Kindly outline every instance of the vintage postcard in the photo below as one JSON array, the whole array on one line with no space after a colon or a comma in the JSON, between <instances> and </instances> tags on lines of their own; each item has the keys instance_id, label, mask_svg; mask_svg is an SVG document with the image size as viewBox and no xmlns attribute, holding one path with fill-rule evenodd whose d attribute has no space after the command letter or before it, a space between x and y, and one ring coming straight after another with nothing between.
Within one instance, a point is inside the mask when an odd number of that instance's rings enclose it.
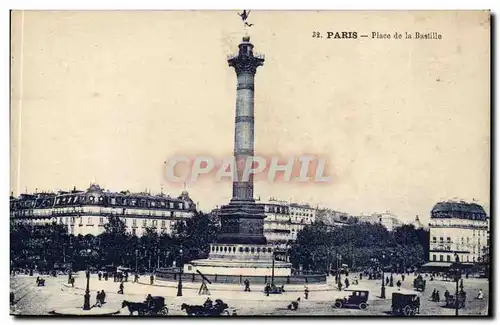
<instances>
[{"instance_id":1,"label":"vintage postcard","mask_svg":"<svg viewBox=\"0 0 500 325\"><path fill-rule=\"evenodd\" d=\"M10 311L12 315L97 316L378 316L490 316L490 91L491 13L487 11L275 11L243 10L225 11L11 11Z\"/></svg>"}]
</instances>

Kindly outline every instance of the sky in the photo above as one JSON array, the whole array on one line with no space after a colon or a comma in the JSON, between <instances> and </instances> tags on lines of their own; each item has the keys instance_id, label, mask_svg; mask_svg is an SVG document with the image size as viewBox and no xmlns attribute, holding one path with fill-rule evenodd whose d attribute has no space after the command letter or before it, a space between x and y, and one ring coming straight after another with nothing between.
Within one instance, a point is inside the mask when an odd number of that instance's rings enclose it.
<instances>
[{"instance_id":1,"label":"sky","mask_svg":"<svg viewBox=\"0 0 500 325\"><path fill-rule=\"evenodd\" d=\"M327 160L326 174L333 176L330 184L269 183L261 180L255 182L255 195L318 205L353 214L390 211L404 221L412 221L417 214L425 222L435 202L452 199L475 200L488 210L490 193L490 74L489 15L483 12L378 12L252 11L248 21L254 24L248 31L257 52L266 54L264 66L259 68L255 80L255 155L288 157L310 154ZM244 31L241 20L235 11L41 12L18 12L12 14L11 117L11 190L16 194L38 190L86 189L92 181L111 190L121 190L163 192L177 196L184 188L183 184L165 180L164 162L176 155L206 155L222 159L233 154L236 74L227 64L227 55L235 53ZM231 182L216 182L212 176L185 184L189 193L202 210L208 210L228 202L232 192ZM359 34L435 32L443 36L441 40L373 39L326 39L326 31L355 31ZM319 31L324 38L312 38L313 31Z\"/></svg>"}]
</instances>

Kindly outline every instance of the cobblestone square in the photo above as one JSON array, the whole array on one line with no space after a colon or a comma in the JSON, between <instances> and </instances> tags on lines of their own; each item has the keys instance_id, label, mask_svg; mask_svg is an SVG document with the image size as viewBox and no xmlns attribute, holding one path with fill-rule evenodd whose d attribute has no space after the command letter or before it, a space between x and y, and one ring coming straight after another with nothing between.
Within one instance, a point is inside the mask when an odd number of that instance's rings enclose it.
<instances>
[{"instance_id":1,"label":"cobblestone square","mask_svg":"<svg viewBox=\"0 0 500 325\"><path fill-rule=\"evenodd\" d=\"M243 292L243 286L235 285L217 284L209 286L211 300L221 299L229 305L230 315L235 310L238 316L259 315L278 316L311 315L319 316L328 315L367 315L390 316L392 292L397 291L396 287L386 287L386 299L380 299L380 281L363 280L349 289L362 289L370 291L367 310L351 309L336 309L332 307L335 298L342 298L348 294L344 291L340 292L333 286L334 279L330 277L327 285L310 286L309 299L305 300L302 286L288 286L285 293L266 296L260 286L253 286L251 292ZM82 307L85 287L85 275L81 273L76 278L74 289L66 283L67 278L63 276L47 278L45 287L37 287L35 283L36 277L24 276L11 277L11 289L15 294L17 302L12 314L21 315L47 315L57 309ZM182 303L202 305L207 296L198 296L199 283L183 282L183 297L177 297L177 283L156 281L154 285L145 284L146 277L141 277L139 283L125 282L124 294L117 294L119 284L112 281L99 281L96 275L92 275L90 280L91 304L95 303L96 290L105 290L107 297L104 307L118 311L117 315L129 315L127 308L121 308L123 300L142 302L148 294L165 297L169 315L186 315L180 308ZM487 315L488 309L489 285L486 279L469 279L464 281L464 289L468 295L465 308L459 310L459 315L476 316ZM429 297L434 287L442 293L447 289L453 294L456 283L437 280L428 282L427 290L419 294L421 301L421 316L432 315L454 315L455 310L443 307L445 302L431 302ZM287 304L301 296L298 311L287 310ZM413 290L412 286L413 276L408 276L403 283L402 290ZM478 300L474 298L480 288L484 293L484 300Z\"/></svg>"}]
</instances>

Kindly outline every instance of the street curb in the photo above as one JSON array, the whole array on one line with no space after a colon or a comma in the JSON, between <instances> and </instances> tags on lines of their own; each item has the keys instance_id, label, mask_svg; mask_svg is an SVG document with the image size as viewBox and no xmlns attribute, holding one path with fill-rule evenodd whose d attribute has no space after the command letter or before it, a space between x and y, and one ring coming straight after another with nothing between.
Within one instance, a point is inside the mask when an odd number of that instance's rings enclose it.
<instances>
[{"instance_id":1,"label":"street curb","mask_svg":"<svg viewBox=\"0 0 500 325\"><path fill-rule=\"evenodd\" d=\"M219 290L224 291L228 291L243 292L243 288L238 289L229 287L233 284L215 284L218 285L210 290L218 291ZM157 284L155 283L152 285L148 283L141 282L137 282L138 284L148 286L164 287L175 288L178 286L176 282L160 281L167 284ZM308 287L310 292L315 291L322 291L320 292L329 291L337 291L339 290L330 287L329 285L327 289L320 288L316 288L309 286ZM303 289L286 289L286 292L303 292ZM182 288L185 289L198 290L198 288L194 288L186 285ZM222 288L218 286L228 285L228 288ZM257 292L264 292L264 290L257 290ZM190 281L189 284L193 284Z\"/></svg>"}]
</instances>

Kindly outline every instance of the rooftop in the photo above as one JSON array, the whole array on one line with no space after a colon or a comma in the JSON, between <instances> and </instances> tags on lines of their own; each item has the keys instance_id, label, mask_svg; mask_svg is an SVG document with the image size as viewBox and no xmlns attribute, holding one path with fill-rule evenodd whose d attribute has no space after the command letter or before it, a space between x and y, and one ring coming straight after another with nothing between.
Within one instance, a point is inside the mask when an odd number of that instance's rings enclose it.
<instances>
[{"instance_id":1,"label":"rooftop","mask_svg":"<svg viewBox=\"0 0 500 325\"><path fill-rule=\"evenodd\" d=\"M431 212L431 218L454 218L477 219L485 220L488 219L485 211L482 206L476 203L468 203L464 201L445 201L441 202L438 202L433 208Z\"/></svg>"}]
</instances>

